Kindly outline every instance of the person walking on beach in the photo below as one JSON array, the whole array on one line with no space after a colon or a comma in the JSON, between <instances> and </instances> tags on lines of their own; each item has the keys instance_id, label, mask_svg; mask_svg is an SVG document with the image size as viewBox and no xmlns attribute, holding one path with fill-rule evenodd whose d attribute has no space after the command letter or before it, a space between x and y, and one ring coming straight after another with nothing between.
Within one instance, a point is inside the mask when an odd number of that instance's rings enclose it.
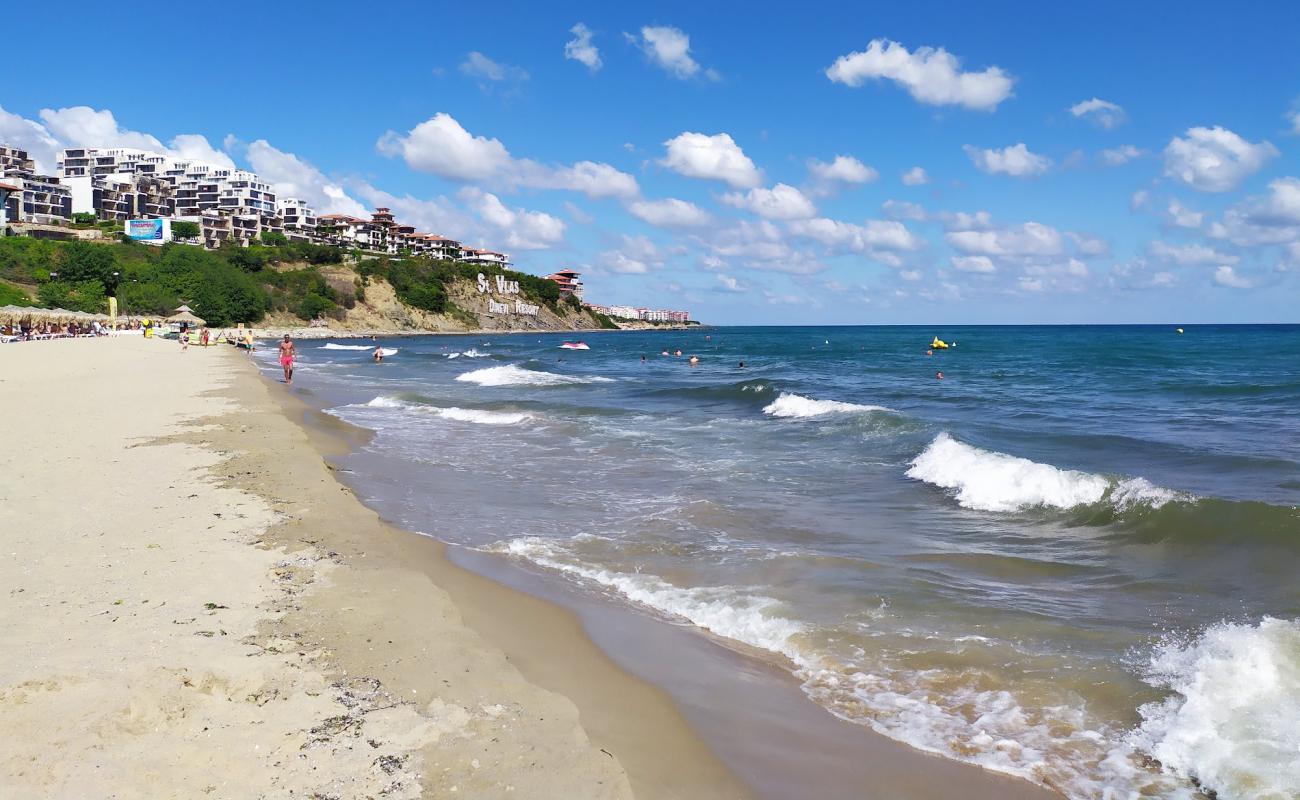
<instances>
[{"instance_id":1,"label":"person walking on beach","mask_svg":"<svg viewBox=\"0 0 1300 800\"><path fill-rule=\"evenodd\" d=\"M210 338L210 331L205 325L201 330L201 343L204 348L208 347Z\"/></svg>"},{"instance_id":2,"label":"person walking on beach","mask_svg":"<svg viewBox=\"0 0 1300 800\"><path fill-rule=\"evenodd\" d=\"M189 338L187 325L181 324L178 338L180 343L182 352L188 350Z\"/></svg>"},{"instance_id":3,"label":"person walking on beach","mask_svg":"<svg viewBox=\"0 0 1300 800\"><path fill-rule=\"evenodd\" d=\"M295 349L289 334L285 334L279 348L280 362L284 372L285 381L288 386L292 384L293 367L295 355Z\"/></svg>"}]
</instances>

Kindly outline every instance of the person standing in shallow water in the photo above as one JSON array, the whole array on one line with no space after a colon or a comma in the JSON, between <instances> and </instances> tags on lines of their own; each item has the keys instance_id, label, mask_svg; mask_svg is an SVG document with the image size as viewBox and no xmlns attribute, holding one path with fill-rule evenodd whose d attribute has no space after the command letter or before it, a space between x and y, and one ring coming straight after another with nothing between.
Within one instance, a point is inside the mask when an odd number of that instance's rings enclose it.
<instances>
[{"instance_id":1,"label":"person standing in shallow water","mask_svg":"<svg viewBox=\"0 0 1300 800\"><path fill-rule=\"evenodd\" d=\"M285 334L279 348L280 362L284 372L284 376L286 384L291 385L292 381L294 358L295 358L295 348L290 338L289 334Z\"/></svg>"}]
</instances>

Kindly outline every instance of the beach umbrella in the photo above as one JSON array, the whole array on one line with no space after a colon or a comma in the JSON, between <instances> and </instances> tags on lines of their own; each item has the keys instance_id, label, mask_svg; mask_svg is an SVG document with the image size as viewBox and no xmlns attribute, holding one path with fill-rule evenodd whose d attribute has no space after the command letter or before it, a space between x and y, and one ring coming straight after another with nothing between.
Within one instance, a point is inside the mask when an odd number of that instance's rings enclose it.
<instances>
[{"instance_id":1,"label":"beach umbrella","mask_svg":"<svg viewBox=\"0 0 1300 800\"><path fill-rule=\"evenodd\" d=\"M178 314L183 313L192 313L193 311L187 304L183 304L174 309L174 313Z\"/></svg>"},{"instance_id":2,"label":"beach umbrella","mask_svg":"<svg viewBox=\"0 0 1300 800\"><path fill-rule=\"evenodd\" d=\"M187 310L167 318L165 322L172 323L186 323L192 325L202 325L206 322Z\"/></svg>"}]
</instances>

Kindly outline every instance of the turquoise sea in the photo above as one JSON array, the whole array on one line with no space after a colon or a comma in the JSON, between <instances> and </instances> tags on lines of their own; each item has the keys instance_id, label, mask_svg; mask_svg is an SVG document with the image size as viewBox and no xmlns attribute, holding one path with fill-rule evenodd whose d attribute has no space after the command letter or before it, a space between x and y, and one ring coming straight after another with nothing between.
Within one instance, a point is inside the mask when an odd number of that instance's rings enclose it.
<instances>
[{"instance_id":1,"label":"turquoise sea","mask_svg":"<svg viewBox=\"0 0 1300 800\"><path fill-rule=\"evenodd\" d=\"M604 602L692 626L720 643L734 642L788 670L811 704L924 750L1028 778L1076 797L1300 798L1300 326L1072 327L761 327L585 334L586 351L559 347L575 335L533 334L391 338L396 355L374 365L364 341L302 342L295 390L330 413L376 433L368 445L341 461L358 493L398 524L520 564ZM927 355L934 335L955 345Z\"/></svg>"}]
</instances>

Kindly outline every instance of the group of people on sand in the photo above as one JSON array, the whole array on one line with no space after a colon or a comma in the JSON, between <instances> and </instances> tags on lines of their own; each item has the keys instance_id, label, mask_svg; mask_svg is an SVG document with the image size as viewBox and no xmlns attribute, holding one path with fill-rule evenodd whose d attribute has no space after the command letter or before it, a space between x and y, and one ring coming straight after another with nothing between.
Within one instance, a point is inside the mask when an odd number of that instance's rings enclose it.
<instances>
[{"instance_id":1,"label":"group of people on sand","mask_svg":"<svg viewBox=\"0 0 1300 800\"><path fill-rule=\"evenodd\" d=\"M137 330L140 326L139 321L123 322L114 327L96 320L86 322L69 322L63 323L45 322L37 323L27 320L16 322L10 322L0 325L0 336L6 341L27 341L60 338L94 337L111 335L115 330Z\"/></svg>"}]
</instances>

